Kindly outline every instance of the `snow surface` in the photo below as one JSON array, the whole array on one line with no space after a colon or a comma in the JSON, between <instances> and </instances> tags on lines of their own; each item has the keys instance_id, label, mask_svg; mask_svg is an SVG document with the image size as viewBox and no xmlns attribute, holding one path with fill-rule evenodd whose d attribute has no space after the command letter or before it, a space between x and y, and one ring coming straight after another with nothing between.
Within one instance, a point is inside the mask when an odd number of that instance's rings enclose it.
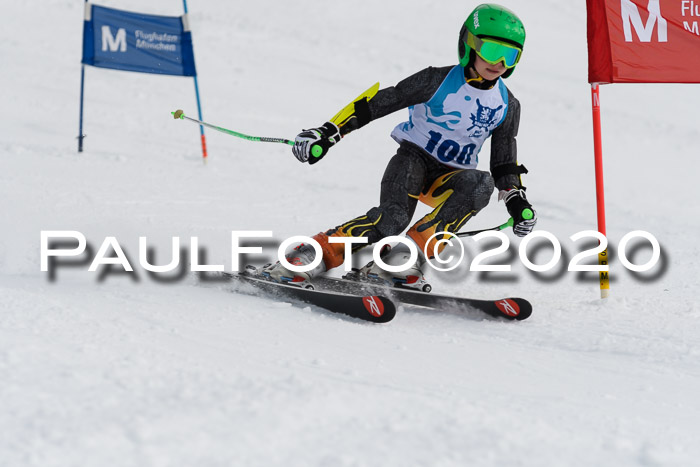
<instances>
[{"instance_id":1,"label":"snow surface","mask_svg":"<svg viewBox=\"0 0 700 467\"><path fill-rule=\"evenodd\" d=\"M176 107L196 115L192 80L86 68L85 153L76 153L83 2L76 0L4 2L0 44L2 98L0 129L0 466L205 466L230 465L339 466L696 465L700 454L700 307L697 302L700 216L697 185L700 87L688 85L615 85L602 88L608 233L612 246L633 229L652 232L662 245L662 265L638 278L613 260L611 298L600 301L596 274L565 272L567 260L582 248L567 237L596 227L589 86L586 81L585 3L556 0L509 1L528 27L525 57L508 84L523 105L519 142L520 161L531 170L525 181L540 218L537 228L554 233L564 246L563 270L532 275L512 256L513 273L483 276L461 270L451 277L430 275L437 291L486 298L512 294L530 298L536 310L529 320L515 323L404 307L390 325L371 325L306 307L229 293L224 286L201 286L190 275L167 284L153 279L138 266L138 236L147 236L160 263L169 256L171 237L198 237L210 263L230 264L230 230L273 230L277 240L324 230L364 212L377 202L381 175L396 146L387 133L407 115L393 114L347 137L321 164L301 166L283 146L248 142L208 130L209 162L202 165L197 126L169 118ZM457 31L476 2L387 0L380 2L248 2L191 0L189 4L205 120L250 134L286 137L322 122L376 80L387 86L426 66L455 64ZM40 231L73 229L84 233L95 252L106 236L115 236L137 270L136 274L87 273L89 261L58 269L53 282L40 268ZM103 0L99 4L149 13L179 15L182 5L176 1ZM471 230L503 223L507 212L494 198L488 209L467 225ZM648 247L632 255L638 264L651 257ZM537 258L541 264L550 256L545 248ZM488 167L488 147L482 153L482 166Z\"/></svg>"}]
</instances>

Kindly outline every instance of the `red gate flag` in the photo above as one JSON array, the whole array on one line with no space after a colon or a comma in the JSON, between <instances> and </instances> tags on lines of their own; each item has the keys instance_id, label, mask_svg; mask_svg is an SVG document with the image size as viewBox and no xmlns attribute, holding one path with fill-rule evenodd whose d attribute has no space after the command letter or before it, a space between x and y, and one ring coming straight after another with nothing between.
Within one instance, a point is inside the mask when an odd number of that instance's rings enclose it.
<instances>
[{"instance_id":1,"label":"red gate flag","mask_svg":"<svg viewBox=\"0 0 700 467\"><path fill-rule=\"evenodd\" d=\"M700 83L700 0L587 0L588 30L589 83Z\"/></svg>"}]
</instances>

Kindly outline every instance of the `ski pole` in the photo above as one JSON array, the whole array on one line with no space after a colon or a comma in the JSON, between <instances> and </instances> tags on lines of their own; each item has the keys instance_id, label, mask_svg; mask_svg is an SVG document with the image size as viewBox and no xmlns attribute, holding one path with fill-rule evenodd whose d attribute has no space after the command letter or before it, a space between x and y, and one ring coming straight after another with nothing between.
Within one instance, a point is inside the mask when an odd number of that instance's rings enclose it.
<instances>
[{"instance_id":1,"label":"ski pole","mask_svg":"<svg viewBox=\"0 0 700 467\"><path fill-rule=\"evenodd\" d=\"M498 226L490 228L472 231L459 233L455 234L459 237L467 237L476 235L483 232L490 231L500 231L512 226L514 222L513 218L511 217L504 223Z\"/></svg>"},{"instance_id":2,"label":"ski pole","mask_svg":"<svg viewBox=\"0 0 700 467\"><path fill-rule=\"evenodd\" d=\"M189 120L190 121L236 137L251 141L275 143L288 144L286 145L294 146L295 142L291 140L283 138L261 137L252 136L220 127L186 116L183 111L179 109L171 113L175 119ZM311 155L317 158L323 156L323 148L317 144L311 146Z\"/></svg>"},{"instance_id":3,"label":"ski pole","mask_svg":"<svg viewBox=\"0 0 700 467\"><path fill-rule=\"evenodd\" d=\"M295 145L294 141L282 138L261 137L251 136L204 122L197 119L186 116L182 110L177 110L171 113L175 119L187 120L230 135L250 141L277 143L291 145Z\"/></svg>"},{"instance_id":4,"label":"ski pole","mask_svg":"<svg viewBox=\"0 0 700 467\"><path fill-rule=\"evenodd\" d=\"M459 233L455 235L459 237L467 237L476 235L483 232L490 231L500 231L505 229L508 227L512 227L514 223L514 219L511 217L504 223L498 226L490 228L479 230ZM522 211L522 217L527 220L531 219L534 215L531 209L527 208Z\"/></svg>"}]
</instances>

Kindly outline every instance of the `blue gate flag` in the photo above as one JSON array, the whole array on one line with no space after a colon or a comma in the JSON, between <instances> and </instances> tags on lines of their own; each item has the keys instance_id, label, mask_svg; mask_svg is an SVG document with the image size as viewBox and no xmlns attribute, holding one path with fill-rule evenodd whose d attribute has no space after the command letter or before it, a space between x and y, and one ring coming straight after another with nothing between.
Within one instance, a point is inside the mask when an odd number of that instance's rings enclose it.
<instances>
[{"instance_id":1,"label":"blue gate flag","mask_svg":"<svg viewBox=\"0 0 700 467\"><path fill-rule=\"evenodd\" d=\"M191 34L186 15L174 17L150 15L119 10L86 3L84 27L82 63L98 67L137 72L194 77L196 73Z\"/></svg>"}]
</instances>

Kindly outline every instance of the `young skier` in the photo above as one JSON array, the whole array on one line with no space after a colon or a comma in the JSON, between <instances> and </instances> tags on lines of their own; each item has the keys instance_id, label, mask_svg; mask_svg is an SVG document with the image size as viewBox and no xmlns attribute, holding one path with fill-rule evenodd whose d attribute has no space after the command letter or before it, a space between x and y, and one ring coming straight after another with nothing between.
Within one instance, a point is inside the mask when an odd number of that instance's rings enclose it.
<instances>
[{"instance_id":1,"label":"young skier","mask_svg":"<svg viewBox=\"0 0 700 467\"><path fill-rule=\"evenodd\" d=\"M390 135L400 144L397 152L389 162L381 183L380 203L365 214L312 237L322 246L323 258L317 267L307 272L293 272L278 262L265 268L262 275L279 282L311 280L316 275L341 265L344 260L345 244L328 242L330 237L367 237L369 244L401 233L408 227L419 200L435 209L410 227L406 236L417 245L418 252L432 252L442 236L430 237L439 232L456 232L487 205L495 187L514 221L513 230L517 236L524 236L531 232L536 222L536 213L526 198L519 174L527 173L525 167L517 164L516 141L521 105L502 81L512 74L522 54L525 38L525 30L519 18L509 10L496 4L483 4L476 7L464 23L459 36L459 65L438 68L429 67L399 82L396 86L383 89L370 99L364 98L354 102L354 113L337 125L329 121L317 128L302 131L296 138L292 152L300 162L316 163L344 136L377 119L401 109L409 108L409 120L397 126ZM423 278L424 257L419 253L419 259L402 272L387 273L372 262L362 269L365 274L376 275L390 283L410 285ZM298 266L308 265L315 259L316 251L311 244L300 244L286 258L289 263ZM389 265L405 264L411 253L406 245L400 244L381 257ZM490 172L477 170L478 153L489 136L491 140Z\"/></svg>"}]
</instances>

